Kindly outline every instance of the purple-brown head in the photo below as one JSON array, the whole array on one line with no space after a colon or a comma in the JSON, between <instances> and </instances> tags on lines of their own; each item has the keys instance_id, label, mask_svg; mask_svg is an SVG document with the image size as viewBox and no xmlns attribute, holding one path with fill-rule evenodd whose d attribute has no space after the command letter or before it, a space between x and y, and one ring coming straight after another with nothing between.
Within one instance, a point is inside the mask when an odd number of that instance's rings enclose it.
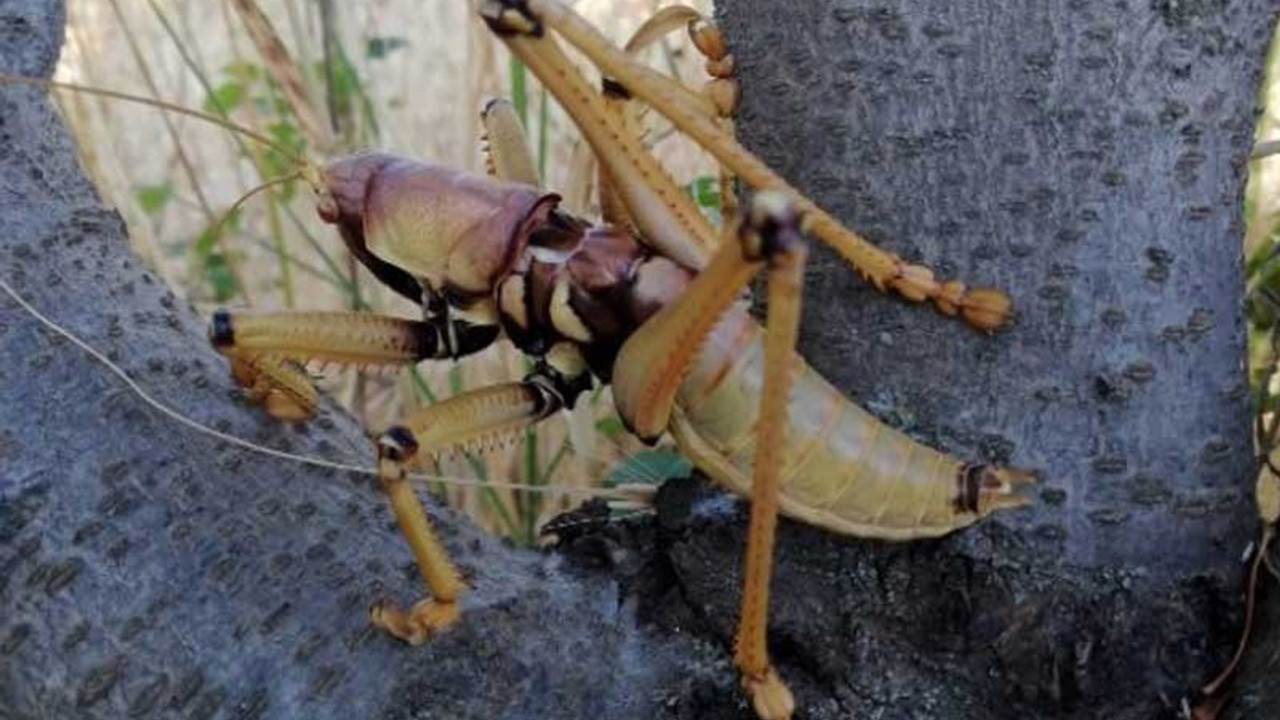
<instances>
[{"instance_id":1,"label":"purple-brown head","mask_svg":"<svg viewBox=\"0 0 1280 720\"><path fill-rule=\"evenodd\" d=\"M339 158L326 164L322 171L323 181L317 189L317 211L322 220L330 224L363 223L365 200L371 180L388 164L395 160L394 156L370 151Z\"/></svg>"}]
</instances>

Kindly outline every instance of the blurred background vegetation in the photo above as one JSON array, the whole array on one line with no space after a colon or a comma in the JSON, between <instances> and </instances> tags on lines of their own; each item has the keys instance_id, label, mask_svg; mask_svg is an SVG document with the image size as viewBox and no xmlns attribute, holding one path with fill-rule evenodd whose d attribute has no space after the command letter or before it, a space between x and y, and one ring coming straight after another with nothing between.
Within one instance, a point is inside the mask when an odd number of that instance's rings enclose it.
<instances>
[{"instance_id":1,"label":"blurred background vegetation","mask_svg":"<svg viewBox=\"0 0 1280 720\"><path fill-rule=\"evenodd\" d=\"M308 193L288 183L247 203L220 226L219 219L246 190L288 171L278 159L220 130L194 120L109 100L64 93L58 99L78 138L85 167L128 222L134 248L179 292L205 311L221 305L259 309L360 309L416 317L420 311L383 287L347 257L337 236L317 219ZM469 2L262 0L260 5L276 26L337 137L339 153L372 146L428 161L481 171L479 110L490 96L508 96L525 122L546 187L564 193L588 218L595 212L590 199L578 199L590 174L577 131L546 93L473 16ZM228 0L68 0L68 41L56 78L132 92L227 116L302 151L307 135L269 74ZM624 432L605 390L597 392L564 422L545 422L514 445L487 454L446 458L426 469L445 476L475 478L476 488L438 487L448 500L493 531L532 544L540 523L580 500L580 494L515 492L485 484L496 480L582 488L622 482L654 482L688 467L670 449L644 450ZM1266 154L1280 138L1280 107L1272 80L1280 77L1280 54L1272 44L1257 133L1262 152L1252 161L1245 205L1251 376L1258 401L1260 441L1270 450L1277 432L1270 412L1276 405L1277 320L1280 316L1280 153ZM526 360L505 342L463 363L426 363L413 370L362 376L351 370L325 370L321 384L375 431L439 397L524 375ZM648 132L660 156L708 213L716 214L719 202L711 162L652 120ZM577 0L575 7L620 43L668 0ZM698 54L678 34L646 51L646 61L698 85L705 77ZM709 13L711 0L684 2Z\"/></svg>"}]
</instances>

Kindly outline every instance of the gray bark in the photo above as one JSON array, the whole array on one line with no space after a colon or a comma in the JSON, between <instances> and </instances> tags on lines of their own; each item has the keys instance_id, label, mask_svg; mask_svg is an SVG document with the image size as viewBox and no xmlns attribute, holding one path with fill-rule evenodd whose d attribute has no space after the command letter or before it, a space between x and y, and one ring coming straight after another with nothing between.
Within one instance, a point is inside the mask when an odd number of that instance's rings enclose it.
<instances>
[{"instance_id":1,"label":"gray bark","mask_svg":"<svg viewBox=\"0 0 1280 720\"><path fill-rule=\"evenodd\" d=\"M1236 557L1249 531L1247 413L1240 372L1238 195L1268 17L1263 2L1108 5L1071 1L1055 12L1011 1L1001 16L976 3L879 5L734 1L722 8L744 81L743 135L785 173L878 241L1012 291L1021 312L1016 328L991 340L865 291L829 256L815 262L806 328L809 357L866 402L936 443L969 455L996 455L1043 471L1047 481L1037 506L940 541L894 545L841 538L787 522L782 527L771 638L774 657L807 717L1153 717L1223 660L1238 620ZM248 454L178 426L145 406L99 365L0 298L0 718L83 717L609 717L750 718L727 660L738 596L743 507L691 482L672 485L660 496L658 521L607 527L569 542L569 560L510 550L445 511L434 516L473 584L461 626L414 650L369 631L363 607L386 593L407 602L420 592L408 555L369 482ZM109 354L159 398L187 415L265 444L357 463L370 458L362 430L332 407L306 429L285 429L239 403L219 357L203 343L203 322L129 255L118 217L102 207L76 168L68 140L38 92L2 89L0 109L0 275L39 308ZM61 41L59 4L0 0L0 68L47 74Z\"/></svg>"},{"instance_id":2,"label":"gray bark","mask_svg":"<svg viewBox=\"0 0 1280 720\"><path fill-rule=\"evenodd\" d=\"M1111 717L1178 697L1221 658L1238 622L1239 554L1254 531L1249 410L1243 364L1241 215L1245 157L1250 147L1262 56L1275 20L1272 2L918 2L721 0L718 11L731 38L744 91L739 128L745 142L821 203L886 247L975 284L997 285L1014 297L1018 315L1013 327L991 339L961 330L952 321L880 296L854 280L834 252L819 252L810 273L802 344L814 365L879 414L948 450L1036 469L1044 482L1036 506L963 535L946 551L905 561L902 571L922 577L960 562L953 632L933 633L914 652L941 659L950 643L975 652L963 666L1005 676L986 698L990 707L1021 700L1037 708ZM881 653L874 665L894 666Z\"/></svg>"}]
</instances>

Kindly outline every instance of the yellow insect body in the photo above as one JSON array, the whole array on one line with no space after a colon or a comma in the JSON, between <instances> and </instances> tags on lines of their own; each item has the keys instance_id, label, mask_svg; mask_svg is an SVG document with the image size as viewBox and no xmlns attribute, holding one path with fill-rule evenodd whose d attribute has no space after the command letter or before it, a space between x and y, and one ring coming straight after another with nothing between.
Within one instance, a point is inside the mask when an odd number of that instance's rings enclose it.
<instances>
[{"instance_id":1,"label":"yellow insect body","mask_svg":"<svg viewBox=\"0 0 1280 720\"><path fill-rule=\"evenodd\" d=\"M780 508L786 515L842 534L894 540L939 536L974 523L982 514L960 509L964 467L960 460L923 445L883 423L852 402L798 357L789 404L788 432L781 476ZM742 495L750 496L755 427L763 384L763 331L744 309L735 306L716 326L681 385L669 428L682 451L717 482Z\"/></svg>"}]
</instances>

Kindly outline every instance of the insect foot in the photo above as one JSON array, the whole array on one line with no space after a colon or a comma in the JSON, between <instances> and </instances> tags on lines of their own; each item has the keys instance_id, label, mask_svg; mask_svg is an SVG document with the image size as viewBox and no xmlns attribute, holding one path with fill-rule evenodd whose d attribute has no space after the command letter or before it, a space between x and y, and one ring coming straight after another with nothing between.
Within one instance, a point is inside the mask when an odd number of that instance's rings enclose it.
<instances>
[{"instance_id":1,"label":"insect foot","mask_svg":"<svg viewBox=\"0 0 1280 720\"><path fill-rule=\"evenodd\" d=\"M999 289L983 287L966 290L964 283L958 280L950 280L943 284L939 293L934 299L935 304L939 311L945 315L953 316L957 314L971 326L984 332L991 333L1005 325L1011 315L1012 304L1010 298Z\"/></svg>"},{"instance_id":2,"label":"insect foot","mask_svg":"<svg viewBox=\"0 0 1280 720\"><path fill-rule=\"evenodd\" d=\"M431 599L419 601L407 612L399 609L392 601L384 599L373 604L369 611L372 624L399 639L413 646L421 645L433 635L445 630L454 624L460 617L460 608L456 602L441 602Z\"/></svg>"},{"instance_id":3,"label":"insect foot","mask_svg":"<svg viewBox=\"0 0 1280 720\"><path fill-rule=\"evenodd\" d=\"M1003 326L1011 315L1012 302L1006 294L994 288L980 287L969 290L962 281L954 279L939 284L930 268L921 265L902 264L897 277L890 281L890 287L910 302L932 301L939 312L947 316L959 316L975 329L991 333Z\"/></svg>"},{"instance_id":4,"label":"insect foot","mask_svg":"<svg viewBox=\"0 0 1280 720\"><path fill-rule=\"evenodd\" d=\"M761 676L743 675L743 689L751 700L753 708L760 720L789 720L795 709L795 702L792 694L771 666Z\"/></svg>"}]
</instances>

